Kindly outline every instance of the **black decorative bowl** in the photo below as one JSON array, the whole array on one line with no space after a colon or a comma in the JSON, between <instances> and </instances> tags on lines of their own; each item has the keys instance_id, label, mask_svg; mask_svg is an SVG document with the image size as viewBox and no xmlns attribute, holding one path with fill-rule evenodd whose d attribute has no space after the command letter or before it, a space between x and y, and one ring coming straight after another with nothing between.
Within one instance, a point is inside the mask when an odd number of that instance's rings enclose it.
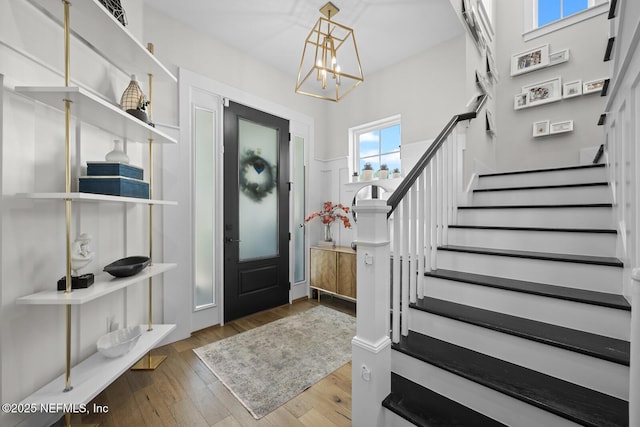
<instances>
[{"instance_id":1,"label":"black decorative bowl","mask_svg":"<svg viewBox=\"0 0 640 427\"><path fill-rule=\"evenodd\" d=\"M118 260L104 267L104 271L116 277L126 277L134 275L138 273L148 266L151 258L143 256L130 256Z\"/></svg>"}]
</instances>

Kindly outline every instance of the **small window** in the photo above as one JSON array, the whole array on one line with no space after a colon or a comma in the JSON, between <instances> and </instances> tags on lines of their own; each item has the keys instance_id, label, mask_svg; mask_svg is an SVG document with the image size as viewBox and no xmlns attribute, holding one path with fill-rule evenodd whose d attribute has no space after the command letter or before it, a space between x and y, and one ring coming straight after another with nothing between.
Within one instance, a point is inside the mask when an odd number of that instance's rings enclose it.
<instances>
[{"instance_id":1,"label":"small window","mask_svg":"<svg viewBox=\"0 0 640 427\"><path fill-rule=\"evenodd\" d=\"M401 169L400 151L401 133L401 127L399 115L391 118L359 126L350 130L353 143L354 163L354 169L361 175L365 164L370 163L374 171L374 176L377 176L380 165L386 164L390 172L397 168Z\"/></svg>"},{"instance_id":2,"label":"small window","mask_svg":"<svg viewBox=\"0 0 640 427\"><path fill-rule=\"evenodd\" d=\"M589 0L538 0L537 15L537 26L540 27L574 14L581 11L588 9L589 5Z\"/></svg>"}]
</instances>

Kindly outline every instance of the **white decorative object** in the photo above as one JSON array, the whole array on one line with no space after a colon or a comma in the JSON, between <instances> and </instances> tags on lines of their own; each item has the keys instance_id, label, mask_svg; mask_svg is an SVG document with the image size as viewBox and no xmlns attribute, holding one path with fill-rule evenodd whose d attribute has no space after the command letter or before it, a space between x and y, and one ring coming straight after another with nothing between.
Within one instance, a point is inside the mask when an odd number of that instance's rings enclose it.
<instances>
[{"instance_id":1,"label":"white decorative object","mask_svg":"<svg viewBox=\"0 0 640 427\"><path fill-rule=\"evenodd\" d=\"M123 149L123 144L121 140L114 140L114 149L105 155L105 160L109 162L117 162L129 164L129 157Z\"/></svg>"},{"instance_id":2,"label":"white decorative object","mask_svg":"<svg viewBox=\"0 0 640 427\"><path fill-rule=\"evenodd\" d=\"M378 178L381 179L388 179L388 169L380 169L378 173Z\"/></svg>"},{"instance_id":3,"label":"white decorative object","mask_svg":"<svg viewBox=\"0 0 640 427\"><path fill-rule=\"evenodd\" d=\"M148 103L148 99L140 87L135 75L131 75L131 80L128 86L123 93L121 97L120 106L124 111L130 110L134 110L140 108Z\"/></svg>"},{"instance_id":4,"label":"white decorative object","mask_svg":"<svg viewBox=\"0 0 640 427\"><path fill-rule=\"evenodd\" d=\"M111 358L116 358L122 356L130 351L136 344L142 333L142 328L140 325L136 325L105 334L98 339L97 344L97 348L100 353L106 357Z\"/></svg>"},{"instance_id":5,"label":"white decorative object","mask_svg":"<svg viewBox=\"0 0 640 427\"><path fill-rule=\"evenodd\" d=\"M78 270L84 267L94 259L95 253L88 248L88 245L92 238L93 237L86 233L81 233L72 244L71 257L71 266L74 276L78 276Z\"/></svg>"},{"instance_id":6,"label":"white decorative object","mask_svg":"<svg viewBox=\"0 0 640 427\"><path fill-rule=\"evenodd\" d=\"M582 80L576 80L571 82L565 83L563 87L563 98L569 98L578 96L582 95L583 87Z\"/></svg>"}]
</instances>

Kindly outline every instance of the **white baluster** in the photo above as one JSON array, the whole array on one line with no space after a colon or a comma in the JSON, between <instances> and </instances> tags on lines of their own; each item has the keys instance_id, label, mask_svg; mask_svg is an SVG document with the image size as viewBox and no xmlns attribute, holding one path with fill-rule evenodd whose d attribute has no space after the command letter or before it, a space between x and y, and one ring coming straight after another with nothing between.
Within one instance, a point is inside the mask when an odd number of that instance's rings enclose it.
<instances>
[{"instance_id":1,"label":"white baluster","mask_svg":"<svg viewBox=\"0 0 640 427\"><path fill-rule=\"evenodd\" d=\"M431 228L430 226L431 258L431 270L437 269L437 251L438 241L437 237L438 233L437 226L438 228L437 217L437 197L438 177L437 158L434 158L430 164L432 171L431 175L430 198L430 220Z\"/></svg>"},{"instance_id":2,"label":"white baluster","mask_svg":"<svg viewBox=\"0 0 640 427\"><path fill-rule=\"evenodd\" d=\"M411 206L410 215L410 246L409 250L410 254L409 261L410 261L409 280L409 303L416 303L417 287L417 247L418 228L417 217L417 200L418 184L417 182L411 187L410 196L410 202Z\"/></svg>"},{"instance_id":3,"label":"white baluster","mask_svg":"<svg viewBox=\"0 0 640 427\"><path fill-rule=\"evenodd\" d=\"M417 233L418 240L417 245L418 249L417 260L417 298L420 299L424 298L424 276L425 268L424 264L425 260L425 234L427 218L425 216L425 196L426 188L425 186L426 172L424 171L419 177L417 183L418 189L418 213L417 224L418 228Z\"/></svg>"},{"instance_id":4,"label":"white baluster","mask_svg":"<svg viewBox=\"0 0 640 427\"><path fill-rule=\"evenodd\" d=\"M409 237L408 233L410 228L409 229L410 197L405 197L402 201L402 228L401 273L401 312L401 332L403 336L408 336L408 324L409 284Z\"/></svg>"},{"instance_id":5,"label":"white baluster","mask_svg":"<svg viewBox=\"0 0 640 427\"><path fill-rule=\"evenodd\" d=\"M394 343L398 343L400 339L400 311L401 301L400 264L402 237L401 231L402 205L401 203L395 210L393 214L393 238L394 244L393 261L392 296L392 338Z\"/></svg>"},{"instance_id":6,"label":"white baluster","mask_svg":"<svg viewBox=\"0 0 640 427\"><path fill-rule=\"evenodd\" d=\"M432 230L431 222L433 217L431 209L432 186L432 168L430 162L425 171L425 221L425 271L430 271L432 268L432 252L433 252L431 240Z\"/></svg>"}]
</instances>

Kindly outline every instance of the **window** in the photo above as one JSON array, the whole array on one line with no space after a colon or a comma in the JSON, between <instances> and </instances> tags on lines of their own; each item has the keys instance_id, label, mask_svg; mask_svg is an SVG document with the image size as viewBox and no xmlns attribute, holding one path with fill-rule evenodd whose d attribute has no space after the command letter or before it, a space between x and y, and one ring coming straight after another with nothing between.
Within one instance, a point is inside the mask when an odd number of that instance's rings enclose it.
<instances>
[{"instance_id":1,"label":"window","mask_svg":"<svg viewBox=\"0 0 640 427\"><path fill-rule=\"evenodd\" d=\"M524 41L528 41L540 36L547 34L565 27L607 12L608 8L608 0L523 0L524 4Z\"/></svg>"},{"instance_id":2,"label":"window","mask_svg":"<svg viewBox=\"0 0 640 427\"><path fill-rule=\"evenodd\" d=\"M354 170L361 174L364 167L365 163L370 163L376 176L381 164L386 164L391 174L395 168L401 169L400 151L401 131L400 116L395 116L390 118L385 119L353 128L350 131L354 156Z\"/></svg>"},{"instance_id":3,"label":"window","mask_svg":"<svg viewBox=\"0 0 640 427\"><path fill-rule=\"evenodd\" d=\"M589 6L589 0L538 0L537 5L537 26L540 27L563 18L574 14L581 11L586 10Z\"/></svg>"}]
</instances>

